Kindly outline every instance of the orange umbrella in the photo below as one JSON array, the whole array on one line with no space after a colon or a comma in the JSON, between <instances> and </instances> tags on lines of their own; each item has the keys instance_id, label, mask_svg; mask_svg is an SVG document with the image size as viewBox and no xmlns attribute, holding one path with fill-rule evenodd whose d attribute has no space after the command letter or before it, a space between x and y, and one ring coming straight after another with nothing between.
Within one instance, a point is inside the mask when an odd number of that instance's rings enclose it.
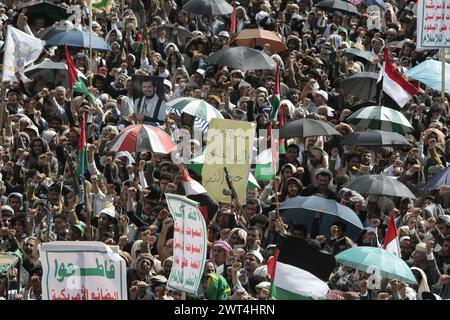
<instances>
[{"instance_id":1,"label":"orange umbrella","mask_svg":"<svg viewBox=\"0 0 450 320\"><path fill-rule=\"evenodd\" d=\"M277 34L271 31L260 29L244 29L234 37L233 42L240 46L243 46L253 48L256 46L264 47L264 45L269 44L271 47L272 53L276 53L281 52L288 49L283 42L281 37Z\"/></svg>"}]
</instances>

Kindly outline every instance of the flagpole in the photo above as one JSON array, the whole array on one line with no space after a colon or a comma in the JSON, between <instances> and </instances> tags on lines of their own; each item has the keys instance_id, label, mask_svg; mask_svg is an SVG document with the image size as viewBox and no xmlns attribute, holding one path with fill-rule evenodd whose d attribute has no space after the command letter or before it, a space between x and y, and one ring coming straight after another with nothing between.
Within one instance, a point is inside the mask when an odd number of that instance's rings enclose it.
<instances>
[{"instance_id":1,"label":"flagpole","mask_svg":"<svg viewBox=\"0 0 450 320\"><path fill-rule=\"evenodd\" d=\"M89 0L89 70L93 75L92 64L93 66L92 59L92 54L93 56L92 47L92 32L93 17L92 4L92 0ZM90 86L92 86L93 77L91 75L89 78Z\"/></svg>"},{"instance_id":2,"label":"flagpole","mask_svg":"<svg viewBox=\"0 0 450 320\"><path fill-rule=\"evenodd\" d=\"M441 93L442 103L446 102L445 101L445 82L446 77L445 73L446 65L445 67L446 59L446 52L445 48L442 48L441 51L442 68L441 73Z\"/></svg>"}]
</instances>

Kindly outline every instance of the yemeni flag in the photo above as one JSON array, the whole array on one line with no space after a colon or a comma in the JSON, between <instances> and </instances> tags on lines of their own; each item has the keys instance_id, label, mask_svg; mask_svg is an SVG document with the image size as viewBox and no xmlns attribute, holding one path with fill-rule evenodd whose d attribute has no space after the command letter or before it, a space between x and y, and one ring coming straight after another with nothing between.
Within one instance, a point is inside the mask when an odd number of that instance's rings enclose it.
<instances>
[{"instance_id":1,"label":"yemeni flag","mask_svg":"<svg viewBox=\"0 0 450 320\"><path fill-rule=\"evenodd\" d=\"M281 93L280 84L280 66L277 62L277 67L275 83L273 91L273 93L272 110L269 119L269 121L276 120L280 104L280 91Z\"/></svg>"},{"instance_id":2,"label":"yemeni flag","mask_svg":"<svg viewBox=\"0 0 450 320\"><path fill-rule=\"evenodd\" d=\"M234 34L236 31L237 26L236 9L236 0L233 0L233 10L231 18L230 29L229 31L230 35Z\"/></svg>"},{"instance_id":3,"label":"yemeni flag","mask_svg":"<svg viewBox=\"0 0 450 320\"><path fill-rule=\"evenodd\" d=\"M270 268L270 272L273 276L271 291L271 299L276 300L311 300L326 299L329 288L326 282L336 266L336 262L333 255L322 252L304 239L289 237L279 244L279 253L275 266Z\"/></svg>"},{"instance_id":4,"label":"yemeni flag","mask_svg":"<svg viewBox=\"0 0 450 320\"><path fill-rule=\"evenodd\" d=\"M382 81L383 99L383 105L388 107L392 107L403 108L405 104L409 102L412 98L412 97L417 95L419 91L417 87L404 78L397 68L391 64L390 59L390 53L388 48L386 48L384 54L384 64L379 76L378 82Z\"/></svg>"},{"instance_id":5,"label":"yemeni flag","mask_svg":"<svg viewBox=\"0 0 450 320\"><path fill-rule=\"evenodd\" d=\"M256 180L265 181L269 181L273 180L277 172L277 167L279 162L278 145L278 141L274 138L273 134L272 125L270 124L268 129L270 137L271 147L263 151L256 157L255 162L256 160L255 176Z\"/></svg>"},{"instance_id":6,"label":"yemeni flag","mask_svg":"<svg viewBox=\"0 0 450 320\"><path fill-rule=\"evenodd\" d=\"M85 94L85 95L91 102L95 102L95 97L89 90L84 82L81 77L78 76L78 71L75 66L72 60L69 50L67 46L65 46L66 59L67 67L68 65L69 83L69 88L72 92L76 92L81 94Z\"/></svg>"},{"instance_id":7,"label":"yemeni flag","mask_svg":"<svg viewBox=\"0 0 450 320\"><path fill-rule=\"evenodd\" d=\"M384 241L383 248L387 251L396 255L401 258L400 248L397 230L396 223L394 217L390 216L388 220L387 232Z\"/></svg>"}]
</instances>

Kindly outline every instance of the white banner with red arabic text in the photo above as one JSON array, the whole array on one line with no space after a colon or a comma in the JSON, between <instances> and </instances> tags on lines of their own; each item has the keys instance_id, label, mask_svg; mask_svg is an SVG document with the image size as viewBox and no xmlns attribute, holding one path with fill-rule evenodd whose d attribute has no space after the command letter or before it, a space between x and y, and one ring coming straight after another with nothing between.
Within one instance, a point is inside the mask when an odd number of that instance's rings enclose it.
<instances>
[{"instance_id":1,"label":"white banner with red arabic text","mask_svg":"<svg viewBox=\"0 0 450 320\"><path fill-rule=\"evenodd\" d=\"M198 208L198 203L191 200L183 196L170 194L166 194L167 203L174 220L174 240L173 263L170 275L168 281L168 287L172 289L196 295L200 295L199 290L203 290L200 286L206 259L207 247L207 230L205 221L201 213Z\"/></svg>"}]
</instances>

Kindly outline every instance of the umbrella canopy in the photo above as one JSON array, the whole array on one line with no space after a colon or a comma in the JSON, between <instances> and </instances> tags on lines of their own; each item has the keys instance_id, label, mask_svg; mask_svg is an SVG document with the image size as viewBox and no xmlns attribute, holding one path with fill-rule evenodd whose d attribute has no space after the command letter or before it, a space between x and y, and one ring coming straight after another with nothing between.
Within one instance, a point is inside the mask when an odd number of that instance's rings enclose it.
<instances>
[{"instance_id":1,"label":"umbrella canopy","mask_svg":"<svg viewBox=\"0 0 450 320\"><path fill-rule=\"evenodd\" d=\"M367 100L374 100L377 92L376 88L378 79L378 73L370 72L360 72L344 80L342 84L342 88L344 92L349 95L361 98Z\"/></svg>"},{"instance_id":2,"label":"umbrella canopy","mask_svg":"<svg viewBox=\"0 0 450 320\"><path fill-rule=\"evenodd\" d=\"M366 61L372 62L379 57L374 53L369 51L364 51L354 48L346 48L344 51L347 57L348 56L352 56L361 58L362 62L368 62ZM356 59L355 57L355 60L359 60L361 59Z\"/></svg>"},{"instance_id":3,"label":"umbrella canopy","mask_svg":"<svg viewBox=\"0 0 450 320\"><path fill-rule=\"evenodd\" d=\"M124 151L133 152L152 151L156 153L160 153L167 154L177 149L176 145L172 140L169 135L159 128L148 125L139 124L126 127L123 131L107 144L107 149L110 151Z\"/></svg>"},{"instance_id":4,"label":"umbrella canopy","mask_svg":"<svg viewBox=\"0 0 450 320\"><path fill-rule=\"evenodd\" d=\"M264 69L273 70L276 68L276 64L274 60L264 52L255 49L244 47L230 47L219 50L215 53L207 58L207 64L213 64L223 66L227 66L234 69L239 69L243 71L254 70L262 70Z\"/></svg>"},{"instance_id":5,"label":"umbrella canopy","mask_svg":"<svg viewBox=\"0 0 450 320\"><path fill-rule=\"evenodd\" d=\"M38 92L44 87L50 84L51 86L48 88L52 88L61 85L65 87L69 86L68 72L68 68L66 64L62 62L54 62L46 58L44 61L38 64L30 66L24 70L24 73L27 78L34 80L33 85L33 89ZM78 70L78 76L87 81L86 76Z\"/></svg>"},{"instance_id":6,"label":"umbrella canopy","mask_svg":"<svg viewBox=\"0 0 450 320\"><path fill-rule=\"evenodd\" d=\"M341 135L333 127L326 122L321 121L313 119L309 119L301 119L289 122L281 128L280 133L280 138L297 137L304 138L314 136L318 136Z\"/></svg>"},{"instance_id":7,"label":"umbrella canopy","mask_svg":"<svg viewBox=\"0 0 450 320\"><path fill-rule=\"evenodd\" d=\"M339 0L322 0L315 6L326 11L339 11L345 14L351 14L359 16L360 14L355 6L347 2Z\"/></svg>"},{"instance_id":8,"label":"umbrella canopy","mask_svg":"<svg viewBox=\"0 0 450 320\"><path fill-rule=\"evenodd\" d=\"M438 188L444 185L450 185L450 166L446 168L445 169L445 170L434 176L424 184L421 188L423 190L427 190L440 189Z\"/></svg>"},{"instance_id":9,"label":"umbrella canopy","mask_svg":"<svg viewBox=\"0 0 450 320\"><path fill-rule=\"evenodd\" d=\"M166 108L172 108L191 115L198 118L205 120L209 122L214 118L223 119L223 115L215 108L210 104L201 99L193 98L181 97L183 98L178 98L171 101L166 104Z\"/></svg>"},{"instance_id":10,"label":"umbrella canopy","mask_svg":"<svg viewBox=\"0 0 450 320\"><path fill-rule=\"evenodd\" d=\"M227 15L232 14L233 8L230 4L223 0L191 0L183 5L183 9L191 13L199 14L207 16L218 15Z\"/></svg>"},{"instance_id":11,"label":"umbrella canopy","mask_svg":"<svg viewBox=\"0 0 450 320\"><path fill-rule=\"evenodd\" d=\"M356 111L344 120L346 122L360 128L372 129L395 132L403 135L409 132L413 132L414 128L405 116L399 111L389 108L381 106L371 106Z\"/></svg>"},{"instance_id":12,"label":"umbrella canopy","mask_svg":"<svg viewBox=\"0 0 450 320\"><path fill-rule=\"evenodd\" d=\"M76 28L71 29L67 29L59 27L51 27L45 29L36 36L47 42L46 43L50 46L62 46L66 45L70 47L89 48L90 43L89 40L89 30L85 29L81 30ZM92 46L93 50L98 51L111 51L111 49L107 42L103 38L99 37L96 33L92 32Z\"/></svg>"},{"instance_id":13,"label":"umbrella canopy","mask_svg":"<svg viewBox=\"0 0 450 320\"><path fill-rule=\"evenodd\" d=\"M363 0L363 1L367 7L368 6L376 5L383 9L385 9L385 4L383 0Z\"/></svg>"},{"instance_id":14,"label":"umbrella canopy","mask_svg":"<svg viewBox=\"0 0 450 320\"><path fill-rule=\"evenodd\" d=\"M407 264L399 257L381 248L362 246L348 249L336 255L336 261L346 266L368 273L378 275L383 278L388 279L396 279L411 284L416 284L417 282L412 272Z\"/></svg>"},{"instance_id":15,"label":"umbrella canopy","mask_svg":"<svg viewBox=\"0 0 450 320\"><path fill-rule=\"evenodd\" d=\"M346 135L342 140L342 144L345 145L365 146L369 147L390 146L410 146L409 141L402 135L398 133L394 132L389 132L378 130L369 130L371 131L359 132L353 132Z\"/></svg>"},{"instance_id":16,"label":"umbrella canopy","mask_svg":"<svg viewBox=\"0 0 450 320\"><path fill-rule=\"evenodd\" d=\"M304 197L299 196L294 198L289 199L281 203L281 215L285 223L289 225L301 224L311 230L314 217L316 213L323 213L320 221L319 234L330 235L330 229L333 224L338 221L345 223L348 227L348 233L352 239L356 240L359 236L364 227L356 213L348 207L340 204L333 200L326 199L322 197L312 195L314 196Z\"/></svg>"},{"instance_id":17,"label":"umbrella canopy","mask_svg":"<svg viewBox=\"0 0 450 320\"><path fill-rule=\"evenodd\" d=\"M50 26L59 21L66 19L70 16L65 9L61 7L47 1L31 1L20 4L18 8L19 9L27 8L25 15L28 19L28 24L33 25L37 18L41 17L44 18L45 26Z\"/></svg>"},{"instance_id":18,"label":"umbrella canopy","mask_svg":"<svg viewBox=\"0 0 450 320\"><path fill-rule=\"evenodd\" d=\"M345 184L342 188L347 188L356 191L360 193L369 194L390 196L401 197L405 197L411 199L416 199L415 195L411 192L409 188L399 181L388 176L382 175L364 175L356 178Z\"/></svg>"},{"instance_id":19,"label":"umbrella canopy","mask_svg":"<svg viewBox=\"0 0 450 320\"><path fill-rule=\"evenodd\" d=\"M286 46L283 42L279 35L274 32L262 29L244 29L235 36L231 42L231 43L235 43L239 46L254 48L256 46L264 47L264 45L269 44L273 53L281 52L287 50Z\"/></svg>"},{"instance_id":20,"label":"umbrella canopy","mask_svg":"<svg viewBox=\"0 0 450 320\"><path fill-rule=\"evenodd\" d=\"M406 76L417 80L431 88L435 90L439 91L441 90L442 80L441 74L442 72L442 62L435 60L425 60L425 61L407 71ZM445 73L446 77L445 84L445 92L450 93L450 76L450 64L445 62Z\"/></svg>"},{"instance_id":21,"label":"umbrella canopy","mask_svg":"<svg viewBox=\"0 0 450 320\"><path fill-rule=\"evenodd\" d=\"M171 35L176 29L176 34L178 39L178 43L181 45L185 45L188 41L190 39L193 37L192 33L187 29L183 27L176 24L162 24L157 27L157 30L165 30L167 35Z\"/></svg>"}]
</instances>

